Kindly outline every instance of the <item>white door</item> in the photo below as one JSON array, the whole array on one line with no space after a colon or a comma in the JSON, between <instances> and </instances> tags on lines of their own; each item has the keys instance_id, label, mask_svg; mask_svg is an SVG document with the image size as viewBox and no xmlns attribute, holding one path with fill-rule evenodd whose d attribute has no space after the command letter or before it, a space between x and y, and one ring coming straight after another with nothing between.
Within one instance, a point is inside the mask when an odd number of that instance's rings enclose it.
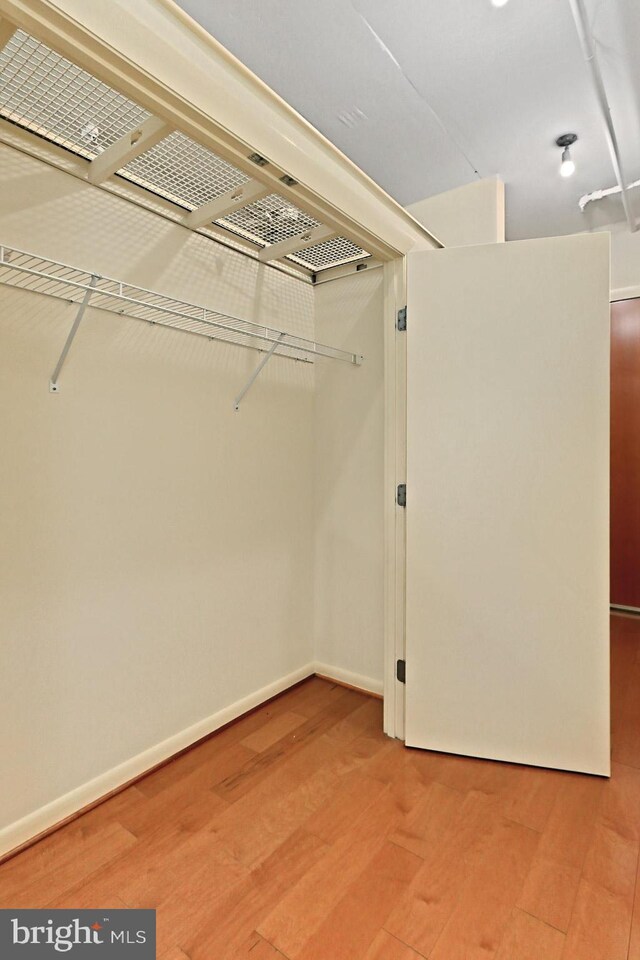
<instances>
[{"instance_id":1,"label":"white door","mask_svg":"<svg viewBox=\"0 0 640 960\"><path fill-rule=\"evenodd\" d=\"M453 753L601 774L609 774L608 491L609 467L609 235L597 234L413 253L408 257L408 408L406 674L406 745Z\"/></svg>"}]
</instances>

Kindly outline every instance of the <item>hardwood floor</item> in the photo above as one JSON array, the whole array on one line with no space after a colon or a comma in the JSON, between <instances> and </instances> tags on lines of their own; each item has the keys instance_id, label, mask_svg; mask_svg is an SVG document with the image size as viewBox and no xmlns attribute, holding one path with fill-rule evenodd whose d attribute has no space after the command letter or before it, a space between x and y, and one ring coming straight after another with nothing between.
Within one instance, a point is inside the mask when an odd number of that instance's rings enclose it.
<instances>
[{"instance_id":1,"label":"hardwood floor","mask_svg":"<svg viewBox=\"0 0 640 960\"><path fill-rule=\"evenodd\" d=\"M315 678L288 692L0 866L0 907L156 907L159 959L168 960L421 960L640 960L640 621L615 617L612 622L612 688L613 774L610 780L410 750L381 734L382 702Z\"/></svg>"}]
</instances>

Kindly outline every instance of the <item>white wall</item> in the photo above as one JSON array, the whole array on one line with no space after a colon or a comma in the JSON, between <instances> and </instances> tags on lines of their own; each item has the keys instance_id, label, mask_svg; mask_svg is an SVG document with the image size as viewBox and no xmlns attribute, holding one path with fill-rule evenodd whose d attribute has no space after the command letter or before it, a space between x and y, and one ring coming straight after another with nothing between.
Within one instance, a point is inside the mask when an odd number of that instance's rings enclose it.
<instances>
[{"instance_id":1,"label":"white wall","mask_svg":"<svg viewBox=\"0 0 640 960\"><path fill-rule=\"evenodd\" d=\"M319 364L316 375L315 428L316 538L315 561L315 656L320 665L330 665L332 676L382 692L384 652L383 613L384 583L383 469L384 455L384 400L383 271L377 269L316 286L316 335L319 340L364 353L367 362L356 372L339 364ZM504 185L498 180L484 180L412 205L406 208L447 246L504 241Z\"/></svg>"},{"instance_id":2,"label":"white wall","mask_svg":"<svg viewBox=\"0 0 640 960\"><path fill-rule=\"evenodd\" d=\"M255 352L193 338L89 309L63 371L59 395L50 395L47 384L77 307L3 286L0 290L0 490L2 669L0 673L1 829L110 770L137 756L196 723L203 735L210 717L312 662L314 366L273 358L236 414L232 400L258 361ZM0 147L0 241L308 336L313 330L313 289L6 147ZM7 847L25 838L15 832L5 836Z\"/></svg>"},{"instance_id":3,"label":"white wall","mask_svg":"<svg viewBox=\"0 0 640 960\"><path fill-rule=\"evenodd\" d=\"M613 299L640 296L640 231L631 233L626 222L612 224L603 229L611 233L611 290Z\"/></svg>"},{"instance_id":4,"label":"white wall","mask_svg":"<svg viewBox=\"0 0 640 960\"><path fill-rule=\"evenodd\" d=\"M344 364L318 364L316 375L315 424L316 541L315 560L315 614L314 629L317 662L332 666L332 674L349 682L381 692L383 671L384 518L383 511L384 445L383 284L383 270L377 269L316 286L316 339L365 354L365 363L356 370Z\"/></svg>"},{"instance_id":5,"label":"white wall","mask_svg":"<svg viewBox=\"0 0 640 960\"><path fill-rule=\"evenodd\" d=\"M504 183L496 178L487 178L425 199L409 205L406 209L436 237L446 247L501 242L505 241L505 196Z\"/></svg>"}]
</instances>

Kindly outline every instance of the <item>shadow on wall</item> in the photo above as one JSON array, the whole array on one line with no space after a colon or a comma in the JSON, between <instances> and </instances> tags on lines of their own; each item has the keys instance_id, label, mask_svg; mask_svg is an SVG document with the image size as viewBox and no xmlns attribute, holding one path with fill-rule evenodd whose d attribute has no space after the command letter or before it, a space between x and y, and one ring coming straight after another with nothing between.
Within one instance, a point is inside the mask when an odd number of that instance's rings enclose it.
<instances>
[{"instance_id":1,"label":"shadow on wall","mask_svg":"<svg viewBox=\"0 0 640 960\"><path fill-rule=\"evenodd\" d=\"M319 364L316 372L317 408L325 411L317 428L330 431L331 454L338 468L328 472L332 485L338 484L353 462L371 478L384 476L382 460L384 439L384 352L382 288L383 272L379 269L366 275L358 274L318 288L317 337L345 350L364 354L365 360L361 367L353 368L343 364ZM322 489L320 508L323 498L330 499L333 491L330 486ZM369 462L364 467L363 458Z\"/></svg>"},{"instance_id":2,"label":"shadow on wall","mask_svg":"<svg viewBox=\"0 0 640 960\"><path fill-rule=\"evenodd\" d=\"M83 182L69 174L49 168L40 161L0 145L0 181L8 185L0 197L0 241L79 267L155 290L171 296L313 339L313 287L303 280L291 277L156 215L124 199Z\"/></svg>"},{"instance_id":3,"label":"shadow on wall","mask_svg":"<svg viewBox=\"0 0 640 960\"><path fill-rule=\"evenodd\" d=\"M86 393L85 399L90 402L97 382L86 379L83 368L88 362L96 377L108 380L114 390L118 388L118 378L122 372L132 372L143 362L153 362L162 381L162 392L171 395L174 391L173 383L186 369L194 376L204 375L211 378L213 395L218 408L221 392L227 396L228 412L237 418L232 401L259 363L264 354L251 349L188 335L140 320L89 307L67 358L61 376L61 393L69 387ZM3 303L0 339L19 328L25 369L38 366L38 386L47 391L50 377L78 311L77 304L0 284ZM242 413L251 415L252 422L258 415L262 387L277 388L277 394L270 393L271 403L277 396L281 405L293 403L313 390L315 365L274 356L262 372L242 406ZM99 353L99 369L95 369L98 349Z\"/></svg>"}]
</instances>

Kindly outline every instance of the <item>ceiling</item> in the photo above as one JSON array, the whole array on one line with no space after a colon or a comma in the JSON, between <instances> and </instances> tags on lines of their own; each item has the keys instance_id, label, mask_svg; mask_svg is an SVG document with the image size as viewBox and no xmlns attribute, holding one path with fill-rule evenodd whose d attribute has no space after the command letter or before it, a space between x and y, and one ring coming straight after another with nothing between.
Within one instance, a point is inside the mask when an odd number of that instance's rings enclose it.
<instances>
[{"instance_id":1,"label":"ceiling","mask_svg":"<svg viewBox=\"0 0 640 960\"><path fill-rule=\"evenodd\" d=\"M619 196L591 204L581 214L577 202L583 194L616 184L602 122L567 0L513 0L498 9L487 0L244 0L177 0L184 9L403 205L487 177L498 175L507 186L507 237L513 239L573 233L625 218ZM640 3L636 0L586 0L628 182L640 178L640 57L633 55L640 42ZM564 180L558 174L560 154L554 139L564 132L576 132L580 139L572 151L577 167L574 177ZM631 191L635 213L640 215L640 191Z\"/></svg>"}]
</instances>

